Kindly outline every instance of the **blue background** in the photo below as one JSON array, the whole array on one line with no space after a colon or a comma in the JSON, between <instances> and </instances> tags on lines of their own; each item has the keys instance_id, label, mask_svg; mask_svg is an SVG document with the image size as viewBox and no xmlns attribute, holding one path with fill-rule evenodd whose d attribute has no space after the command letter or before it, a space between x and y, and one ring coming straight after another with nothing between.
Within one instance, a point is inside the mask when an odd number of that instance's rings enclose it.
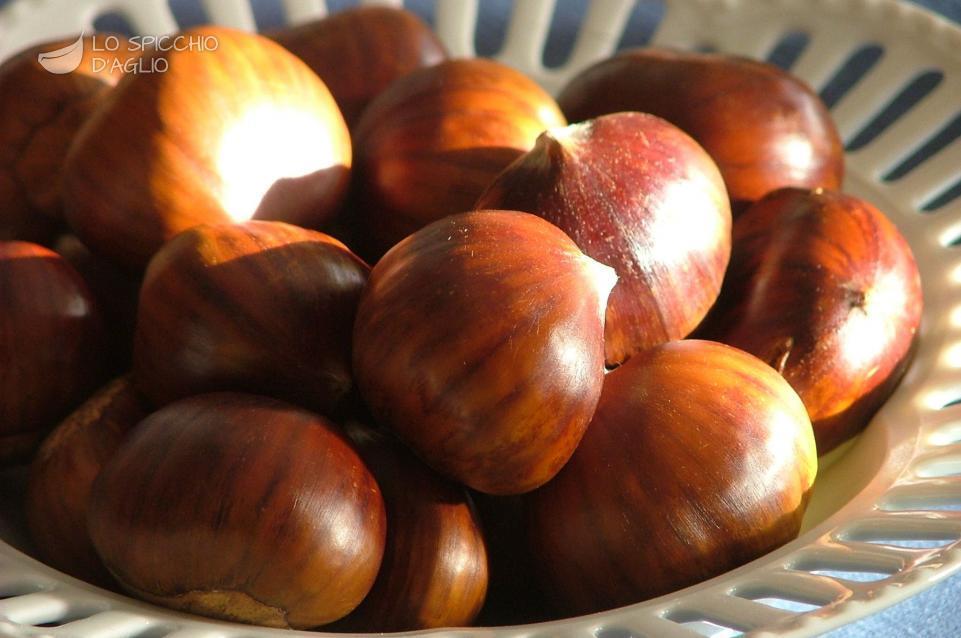
<instances>
[{"instance_id":1,"label":"blue background","mask_svg":"<svg viewBox=\"0 0 961 638\"><path fill-rule=\"evenodd\" d=\"M867 618L827 634L831 638L868 638L912 636L922 638L946 638L961 637L961 573L949 578L920 594ZM545 64L556 65L563 62L587 6L587 0L559 0L545 57ZM484 0L480 5L477 45L480 54L494 53L502 43L508 14L512 3L505 0ZM621 46L639 45L645 42L655 27L662 11L658 2L642 2L634 12ZM279 0L252 0L258 24L262 30L283 25L283 13ZM206 16L197 0L172 0L180 24L187 26L206 22ZM961 0L911 0L960 24L961 24ZM124 21L117 16L105 16L97 21L97 26L103 30L127 31ZM415 0L406 4L428 21L432 20L433 4L430 0ZM334 9L355 4L348 1L328 0L328 6ZM10 0L0 0L1 7ZM957 101L961 108L961 94Z\"/></svg>"}]
</instances>

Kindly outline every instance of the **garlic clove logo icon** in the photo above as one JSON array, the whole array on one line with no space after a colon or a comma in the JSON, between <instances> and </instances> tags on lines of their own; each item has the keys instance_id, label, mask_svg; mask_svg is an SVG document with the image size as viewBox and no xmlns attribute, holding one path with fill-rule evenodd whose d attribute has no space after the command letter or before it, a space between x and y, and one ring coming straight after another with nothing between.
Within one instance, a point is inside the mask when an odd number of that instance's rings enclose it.
<instances>
[{"instance_id":1,"label":"garlic clove logo icon","mask_svg":"<svg viewBox=\"0 0 961 638\"><path fill-rule=\"evenodd\" d=\"M81 62L84 50L83 41L84 35L82 31L77 40L64 47L48 52L41 52L38 56L38 62L46 71L56 74L67 74L77 69Z\"/></svg>"}]
</instances>

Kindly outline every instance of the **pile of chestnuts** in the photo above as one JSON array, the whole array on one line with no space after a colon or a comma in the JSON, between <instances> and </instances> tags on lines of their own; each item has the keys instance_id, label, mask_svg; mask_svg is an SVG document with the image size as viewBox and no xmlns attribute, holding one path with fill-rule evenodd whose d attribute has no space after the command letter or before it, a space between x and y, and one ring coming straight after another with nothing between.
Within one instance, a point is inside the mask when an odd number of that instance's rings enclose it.
<instances>
[{"instance_id":1,"label":"pile of chestnuts","mask_svg":"<svg viewBox=\"0 0 961 638\"><path fill-rule=\"evenodd\" d=\"M154 73L98 72L87 58L73 74L46 73L32 48L0 66L0 464L30 466L23 505L36 556L67 574L156 604L221 619L278 627L371 632L534 621L604 610L666 594L749 562L797 537L821 456L857 434L898 384L915 350L921 313L921 283L909 246L892 223L870 203L842 192L843 148L826 108L804 83L769 64L721 55L652 49L627 50L582 71L554 98L518 71L491 60L451 59L425 23L400 9L364 7L263 36L206 26L185 34L217 40L217 51L162 49L113 56L147 55Z\"/></svg>"}]
</instances>

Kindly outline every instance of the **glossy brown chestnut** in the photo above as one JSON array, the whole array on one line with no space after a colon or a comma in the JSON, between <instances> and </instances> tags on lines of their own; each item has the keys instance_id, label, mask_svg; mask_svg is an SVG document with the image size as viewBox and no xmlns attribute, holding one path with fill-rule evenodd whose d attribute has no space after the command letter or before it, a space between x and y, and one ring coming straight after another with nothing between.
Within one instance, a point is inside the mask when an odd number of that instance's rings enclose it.
<instances>
[{"instance_id":1,"label":"glossy brown chestnut","mask_svg":"<svg viewBox=\"0 0 961 638\"><path fill-rule=\"evenodd\" d=\"M83 580L102 586L110 586L112 579L102 564L87 534L86 518L91 487L104 465L113 455L130 429L148 415L148 409L127 378L123 377L110 382L57 426L44 441L31 465L25 500L25 508L29 530L40 559L53 567Z\"/></svg>"},{"instance_id":2,"label":"glossy brown chestnut","mask_svg":"<svg viewBox=\"0 0 961 638\"><path fill-rule=\"evenodd\" d=\"M517 71L494 61L478 59L457 59L414 72L395 82L370 105L355 129L356 155L356 223L369 246L360 252L372 263L404 236L444 216L470 210L481 193L499 172L533 146L538 135L545 129L567 124L553 99L535 83Z\"/></svg>"},{"instance_id":3,"label":"glossy brown chestnut","mask_svg":"<svg viewBox=\"0 0 961 638\"><path fill-rule=\"evenodd\" d=\"M818 465L812 429L803 404L784 379L763 362L739 350L713 342L688 340L665 343L637 356L607 375L597 411L576 453L554 480L530 495L531 550L551 598L564 614L595 612L665 594L737 567L796 537Z\"/></svg>"},{"instance_id":4,"label":"glossy brown chestnut","mask_svg":"<svg viewBox=\"0 0 961 638\"><path fill-rule=\"evenodd\" d=\"M370 632L399 631L428 628L465 626L471 624L483 604L488 583L488 565L485 540L471 500L464 488L439 476L417 459L403 446L387 434L356 423L350 423L344 429L378 482L385 502L388 524L385 552L377 581L358 609L329 629Z\"/></svg>"},{"instance_id":5,"label":"glossy brown chestnut","mask_svg":"<svg viewBox=\"0 0 961 638\"><path fill-rule=\"evenodd\" d=\"M109 327L107 334L108 347L104 353L110 369L119 374L124 374L130 370L139 293L144 273L120 267L112 261L90 251L75 235L67 234L57 238L53 245L54 250L66 260L81 276L88 286L103 316L104 324Z\"/></svg>"},{"instance_id":6,"label":"glossy brown chestnut","mask_svg":"<svg viewBox=\"0 0 961 638\"><path fill-rule=\"evenodd\" d=\"M167 406L138 424L93 484L87 524L94 544L103 561L123 587L146 600L177 609L230 620L277 627L307 628L329 623L347 614L363 599L373 583L382 558L386 526L384 506L379 488L356 451L336 427L321 417L274 400L248 395L222 393L198 396Z\"/></svg>"},{"instance_id":7,"label":"glossy brown chestnut","mask_svg":"<svg viewBox=\"0 0 961 638\"><path fill-rule=\"evenodd\" d=\"M603 320L607 297L616 280L613 270L586 257L561 230L537 216L511 211L481 211L451 216L428 226L397 244L373 269L361 299L354 330L354 371L359 390L378 421L392 428L433 468L479 491L504 495L529 491L549 480L571 456L593 412L603 379Z\"/></svg>"},{"instance_id":8,"label":"glossy brown chestnut","mask_svg":"<svg viewBox=\"0 0 961 638\"><path fill-rule=\"evenodd\" d=\"M447 58L446 49L430 28L413 13L399 8L384 6L361 6L336 12L325 18L284 29L273 34L272 38L300 58L318 74L330 90L349 127L353 125L369 102L395 80L417 69L436 64Z\"/></svg>"},{"instance_id":9,"label":"glossy brown chestnut","mask_svg":"<svg viewBox=\"0 0 961 638\"><path fill-rule=\"evenodd\" d=\"M644 111L664 118L686 131L706 149L716 162L725 180L735 214L770 191L787 186L839 188L843 177L843 146L830 115L820 98L802 81L770 64L722 54L685 52L650 48L624 51L583 71L566 86L557 100L569 119L576 121L618 111Z\"/></svg>"},{"instance_id":10,"label":"glossy brown chestnut","mask_svg":"<svg viewBox=\"0 0 961 638\"><path fill-rule=\"evenodd\" d=\"M24 459L32 453L49 430L103 381L104 361L104 336L101 317L90 292L80 276L57 254L41 246L25 242L0 242L0 339L0 463Z\"/></svg>"},{"instance_id":11,"label":"glossy brown chestnut","mask_svg":"<svg viewBox=\"0 0 961 638\"><path fill-rule=\"evenodd\" d=\"M133 56L122 37L95 33L82 39L50 42L25 50L0 65L0 240L17 239L49 243L63 225L62 218L60 184L62 165L68 147L77 131L93 110L124 74L115 64ZM71 72L55 73L44 68L44 63L55 70L68 69L74 62L78 65ZM117 47L106 51L105 41L107 37L115 38ZM62 52L65 47L69 51L62 56L50 57L43 53Z\"/></svg>"},{"instance_id":12,"label":"glossy brown chestnut","mask_svg":"<svg viewBox=\"0 0 961 638\"><path fill-rule=\"evenodd\" d=\"M768 195L745 212L734 224L731 268L717 305L700 333L751 352L777 369L800 395L813 422L819 453L823 454L860 431L893 390L908 366L919 326L923 303L920 276L909 246L895 226L877 208L859 198L825 190L783 189Z\"/></svg>"},{"instance_id":13,"label":"glossy brown chestnut","mask_svg":"<svg viewBox=\"0 0 961 638\"><path fill-rule=\"evenodd\" d=\"M668 340L682 338L701 322L719 293L730 252L731 214L725 186L714 162L701 147L680 129L655 116L630 112L613 114L543 133L533 148L500 174L480 198L476 208L517 210L537 214L563 229L587 255L614 268L619 277L607 307L605 330L606 361L609 366L619 364L635 353Z\"/></svg>"},{"instance_id":14,"label":"glossy brown chestnut","mask_svg":"<svg viewBox=\"0 0 961 638\"><path fill-rule=\"evenodd\" d=\"M141 291L134 349L134 374L137 385L156 405L203 392L234 389L282 398L330 414L351 390L351 338L354 316L370 268L341 243L328 235L277 222L254 221L245 223L202 226L186 231L166 244L151 261Z\"/></svg>"},{"instance_id":15,"label":"glossy brown chestnut","mask_svg":"<svg viewBox=\"0 0 961 638\"><path fill-rule=\"evenodd\" d=\"M349 134L332 96L315 74L298 58L267 38L216 27L202 27L182 34L212 50L169 46L164 50L145 54L139 63L164 72L130 74L80 130L65 163L63 189L67 218L77 235L93 250L131 267L143 267L162 243L179 232L199 224L273 218L310 227L324 223L336 210L348 184L351 153Z\"/></svg>"}]
</instances>

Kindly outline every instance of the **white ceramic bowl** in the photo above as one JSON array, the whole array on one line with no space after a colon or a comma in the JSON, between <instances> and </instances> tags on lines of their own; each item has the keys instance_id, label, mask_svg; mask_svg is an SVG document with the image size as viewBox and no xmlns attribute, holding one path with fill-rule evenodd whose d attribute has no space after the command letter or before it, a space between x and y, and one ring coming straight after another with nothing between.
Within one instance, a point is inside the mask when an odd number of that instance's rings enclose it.
<instances>
[{"instance_id":1,"label":"white ceramic bowl","mask_svg":"<svg viewBox=\"0 0 961 638\"><path fill-rule=\"evenodd\" d=\"M914 105L878 127L848 155L847 189L874 202L896 222L915 251L924 282L925 304L920 350L904 382L857 441L836 452L822 467L801 536L792 543L741 568L669 596L596 615L521 627L438 630L423 635L494 638L556 636L611 638L642 635L682 638L707 634L774 636L806 636L820 633L903 599L960 568L961 558L961 405L951 405L961 398L961 252L952 245L961 238L961 200L941 196L961 179L961 138L918 161L907 161L958 114L961 106L961 31L946 21L897 0L669 0L654 42L689 48L710 48L764 58L778 45L809 40L791 70L819 90L831 83L842 67L866 47L881 47L882 57L836 102L831 111L846 141L854 139L914 79L937 87ZM91 587L40 564L17 549L26 547L18 505L23 472L0 473L0 540L0 599L0 635L20 638L44 635L84 638L287 637L300 634L215 622L167 611ZM554 91L577 70L613 51L635 3L631 0L596 0L590 5L568 64L549 70L540 63L555 2L547 0L517 1L504 48L496 57L521 69ZM141 34L163 34L177 29L165 0L18 0L0 12L0 59L29 44L90 29L94 18L107 8L119 10ZM478 5L476 0L438 0L435 26L454 55L472 55ZM248 2L204 2L213 21L249 30L255 25ZM291 23L321 14L322 0L285 0Z\"/></svg>"}]
</instances>

